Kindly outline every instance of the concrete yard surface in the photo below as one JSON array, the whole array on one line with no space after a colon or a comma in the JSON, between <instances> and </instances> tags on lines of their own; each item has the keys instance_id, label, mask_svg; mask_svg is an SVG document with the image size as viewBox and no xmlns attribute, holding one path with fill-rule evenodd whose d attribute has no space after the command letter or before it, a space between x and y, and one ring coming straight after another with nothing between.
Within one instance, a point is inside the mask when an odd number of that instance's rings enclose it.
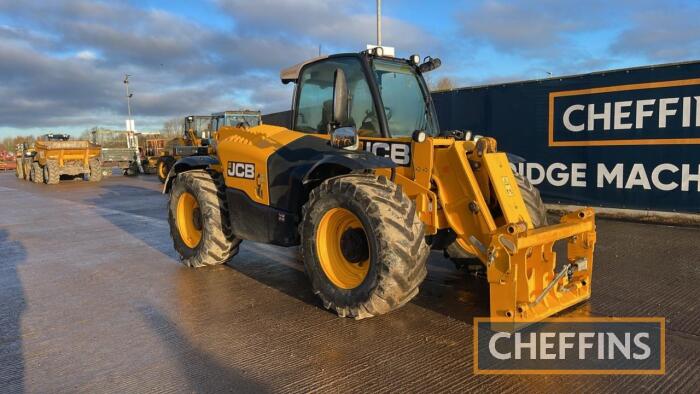
<instances>
[{"instance_id":1,"label":"concrete yard surface","mask_svg":"<svg viewBox=\"0 0 700 394\"><path fill-rule=\"evenodd\" d=\"M556 392L696 392L700 386L700 318L698 288L700 281L700 228L676 227L599 219L592 299L561 316L661 316L667 318L665 376L473 375L472 325L474 316L488 316L488 283L456 268L437 251L430 255L428 276L416 298L402 309L380 317L357 321L338 317L325 310L311 291L302 266L295 261L295 249L244 242L240 253L224 266L194 270L181 265L172 246L167 218L167 196L160 194L161 185L154 176L124 177L114 175L99 183L65 180L54 186L19 181L10 173L1 173L0 184L0 393L111 392L434 392L439 391Z\"/></svg>"}]
</instances>

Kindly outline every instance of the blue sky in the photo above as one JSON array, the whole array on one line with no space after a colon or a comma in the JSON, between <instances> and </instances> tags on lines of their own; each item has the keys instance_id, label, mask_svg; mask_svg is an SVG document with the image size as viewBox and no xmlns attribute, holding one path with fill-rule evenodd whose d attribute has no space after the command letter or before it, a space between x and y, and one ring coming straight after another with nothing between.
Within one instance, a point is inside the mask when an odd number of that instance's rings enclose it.
<instances>
[{"instance_id":1,"label":"blue sky","mask_svg":"<svg viewBox=\"0 0 700 394\"><path fill-rule=\"evenodd\" d=\"M269 113L289 108L292 88L279 83L278 70L315 55L320 44L324 53L358 51L375 40L375 2L342 0L216 0L197 2L148 0L103 2L80 0L53 1L23 0L0 0L0 93L4 99L0 111L0 137L54 130L77 134L93 126L123 128L126 110L122 80L125 73L131 74L134 117L139 130L158 130L164 121L189 114L203 114L237 108L257 108ZM700 59L700 1L574 1L570 0L514 1L488 0L452 1L383 0L384 44L395 46L399 55L419 54L441 57L444 66L429 76L432 83L446 76L461 86L557 76L633 66Z\"/></svg>"}]
</instances>

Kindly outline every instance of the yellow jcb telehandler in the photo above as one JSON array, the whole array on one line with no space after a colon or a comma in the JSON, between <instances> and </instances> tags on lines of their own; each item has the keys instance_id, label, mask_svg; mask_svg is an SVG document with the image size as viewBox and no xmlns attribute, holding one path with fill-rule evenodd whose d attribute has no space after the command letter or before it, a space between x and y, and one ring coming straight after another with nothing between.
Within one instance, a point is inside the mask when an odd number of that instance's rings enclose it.
<instances>
[{"instance_id":1,"label":"yellow jcb telehandler","mask_svg":"<svg viewBox=\"0 0 700 394\"><path fill-rule=\"evenodd\" d=\"M311 285L326 307L341 315L358 319L384 314L405 304L415 296L426 274L426 260L431 249L447 250L452 259L475 257L483 264L490 287L490 317L516 324L540 320L590 298L595 238L594 212L588 208L562 216L559 223L548 225L545 208L535 187L511 169L507 154L497 151L496 141L490 138L472 139L460 132L440 132L431 98L422 74L439 66L439 59L428 58L422 63L417 55L404 59L382 56L378 50L319 57L282 71L281 81L296 83L291 129L263 124L256 127L223 127L212 144L215 155L182 159L173 165L163 191L169 193L169 221L174 245L184 264L193 267L221 264L235 256L242 240L299 247ZM567 244L567 259L558 263L552 244L561 240Z\"/></svg>"}]
</instances>

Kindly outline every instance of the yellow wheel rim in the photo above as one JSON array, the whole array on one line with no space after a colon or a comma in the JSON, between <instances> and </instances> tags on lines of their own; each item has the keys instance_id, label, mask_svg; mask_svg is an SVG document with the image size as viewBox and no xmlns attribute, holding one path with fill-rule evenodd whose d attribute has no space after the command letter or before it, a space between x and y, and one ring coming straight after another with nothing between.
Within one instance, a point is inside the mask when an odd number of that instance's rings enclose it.
<instances>
[{"instance_id":1,"label":"yellow wheel rim","mask_svg":"<svg viewBox=\"0 0 700 394\"><path fill-rule=\"evenodd\" d=\"M177 203L176 221L180 236L184 243L190 248L195 248L200 243L202 236L202 230L201 215L198 202L194 196L188 192L183 192L180 196Z\"/></svg>"},{"instance_id":2,"label":"yellow wheel rim","mask_svg":"<svg viewBox=\"0 0 700 394\"><path fill-rule=\"evenodd\" d=\"M158 167L158 171L161 178L165 178L167 175L165 172L165 163L161 162L159 162Z\"/></svg>"},{"instance_id":3,"label":"yellow wheel rim","mask_svg":"<svg viewBox=\"0 0 700 394\"><path fill-rule=\"evenodd\" d=\"M319 223L316 236L316 245L321 267L328 278L335 286L344 289L352 289L360 285L368 274L370 264L368 240L361 222L352 212L343 208L333 208L324 214ZM356 254L357 250L362 247L366 248L366 253ZM348 257L348 252L353 255Z\"/></svg>"}]
</instances>

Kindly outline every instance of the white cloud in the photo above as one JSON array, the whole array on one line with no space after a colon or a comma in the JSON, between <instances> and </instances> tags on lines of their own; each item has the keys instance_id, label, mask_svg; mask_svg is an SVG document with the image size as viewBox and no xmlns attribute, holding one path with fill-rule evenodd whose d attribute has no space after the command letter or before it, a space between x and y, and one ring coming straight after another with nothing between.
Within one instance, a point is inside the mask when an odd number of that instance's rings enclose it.
<instances>
[{"instance_id":1,"label":"white cloud","mask_svg":"<svg viewBox=\"0 0 700 394\"><path fill-rule=\"evenodd\" d=\"M94 60L98 57L97 56L93 51L87 50L84 50L77 52L75 56L76 58L81 60L90 61Z\"/></svg>"}]
</instances>

